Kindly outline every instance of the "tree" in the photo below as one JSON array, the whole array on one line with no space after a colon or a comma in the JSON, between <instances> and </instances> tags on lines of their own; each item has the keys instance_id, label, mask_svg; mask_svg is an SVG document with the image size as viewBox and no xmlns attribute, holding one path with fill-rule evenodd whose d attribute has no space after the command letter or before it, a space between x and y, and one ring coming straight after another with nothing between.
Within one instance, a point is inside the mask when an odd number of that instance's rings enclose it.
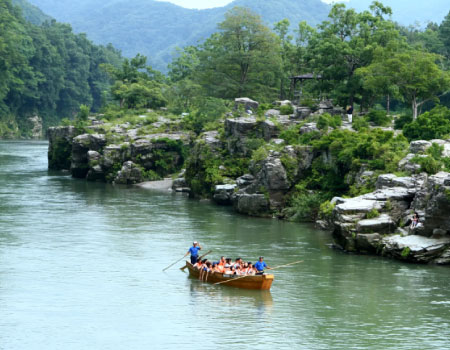
<instances>
[{"instance_id":1,"label":"tree","mask_svg":"<svg viewBox=\"0 0 450 350\"><path fill-rule=\"evenodd\" d=\"M444 55L448 58L446 59L450 59L450 12L449 12L439 27L439 36L443 44L444 48Z\"/></svg>"},{"instance_id":2,"label":"tree","mask_svg":"<svg viewBox=\"0 0 450 350\"><path fill-rule=\"evenodd\" d=\"M275 98L279 85L281 66L281 49L279 39L267 27L263 25L260 17L252 13L247 9L236 7L227 13L223 22L219 24L220 32L214 34L202 44L198 51L199 63L196 73L199 82L212 96L224 98L232 98L244 96L266 100Z\"/></svg>"},{"instance_id":3,"label":"tree","mask_svg":"<svg viewBox=\"0 0 450 350\"><path fill-rule=\"evenodd\" d=\"M147 59L144 55L137 54L132 60L125 59L121 67L117 68L110 64L103 64L102 67L116 81L112 87L111 91L113 98L119 101L120 107L133 108L145 107L150 108L157 108L166 105L167 101L162 92L164 86L163 77L161 73L154 70L145 64Z\"/></svg>"},{"instance_id":4,"label":"tree","mask_svg":"<svg viewBox=\"0 0 450 350\"><path fill-rule=\"evenodd\" d=\"M288 19L284 19L275 24L274 29L278 36L281 42L281 47L282 71L280 81L280 86L279 99L284 100L287 94L286 91L286 86L289 86L289 78L292 74L291 58L295 50L295 48L292 42L292 36L288 34L290 24Z\"/></svg>"},{"instance_id":5,"label":"tree","mask_svg":"<svg viewBox=\"0 0 450 350\"><path fill-rule=\"evenodd\" d=\"M372 12L366 11L359 13L352 9L346 9L344 4L335 4L332 8L329 15L330 20L322 22L319 26L319 31L310 37L308 49L309 57L308 61L311 69L323 77L322 89L332 94L342 105L351 104L356 100L364 102L364 98L367 98L360 79L355 73L357 69L368 65L372 62L374 50L379 46L385 46L393 40L400 40L399 34L392 22L385 20L383 16L391 14L391 9L375 1L370 8Z\"/></svg>"},{"instance_id":6,"label":"tree","mask_svg":"<svg viewBox=\"0 0 450 350\"><path fill-rule=\"evenodd\" d=\"M438 94L446 91L450 86L450 77L448 73L440 69L436 63L439 59L438 55L429 53L416 49L407 49L393 54L388 57L381 56L370 66L366 70L362 70L361 74L366 76L369 82L373 79L379 79L381 85L384 81L387 86L398 91L402 99L411 105L414 120L418 115L418 108L424 103L431 100L436 99ZM382 72L379 76L376 72Z\"/></svg>"}]
</instances>

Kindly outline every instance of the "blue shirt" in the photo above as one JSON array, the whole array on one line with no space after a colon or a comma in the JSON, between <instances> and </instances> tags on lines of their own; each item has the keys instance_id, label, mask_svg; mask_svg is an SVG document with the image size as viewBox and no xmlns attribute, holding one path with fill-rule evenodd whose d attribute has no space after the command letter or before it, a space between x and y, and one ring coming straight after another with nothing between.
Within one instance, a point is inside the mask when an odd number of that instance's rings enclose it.
<instances>
[{"instance_id":1,"label":"blue shirt","mask_svg":"<svg viewBox=\"0 0 450 350\"><path fill-rule=\"evenodd\" d=\"M267 265L264 261L261 262L259 261L255 263L254 266L259 272L264 271L264 268L268 266Z\"/></svg>"},{"instance_id":2,"label":"blue shirt","mask_svg":"<svg viewBox=\"0 0 450 350\"><path fill-rule=\"evenodd\" d=\"M191 256L196 257L198 256L198 252L201 248L197 246L195 247L193 246L189 248L189 253L190 251Z\"/></svg>"}]
</instances>

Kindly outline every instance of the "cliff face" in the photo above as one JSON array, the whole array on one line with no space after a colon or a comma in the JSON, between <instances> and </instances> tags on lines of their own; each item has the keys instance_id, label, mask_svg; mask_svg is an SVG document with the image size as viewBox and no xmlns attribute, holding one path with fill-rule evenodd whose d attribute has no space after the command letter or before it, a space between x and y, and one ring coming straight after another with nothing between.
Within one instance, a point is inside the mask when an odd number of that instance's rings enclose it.
<instances>
[{"instance_id":1,"label":"cliff face","mask_svg":"<svg viewBox=\"0 0 450 350\"><path fill-rule=\"evenodd\" d=\"M362 253L374 253L412 262L423 263L450 264L450 172L440 172L434 175L429 176L425 173L414 174L407 177L399 177L393 174L385 174L378 177L376 184L376 191L357 197L344 199L336 197L332 201L334 208L328 220L328 226L331 227L337 244L345 250ZM411 142L410 151L415 155L426 157L424 151L431 146L432 142L422 141ZM404 167L413 158L409 155L400 163L400 167ZM433 140L433 142L445 146L450 144L443 140ZM411 163L409 167L417 172L418 168ZM414 215L418 215L418 222L413 222Z\"/></svg>"},{"instance_id":2,"label":"cliff face","mask_svg":"<svg viewBox=\"0 0 450 350\"><path fill-rule=\"evenodd\" d=\"M90 181L104 181L125 184L132 184L148 180L155 180L166 175L175 173L181 169L186 155L185 150L190 141L191 134L180 132L166 133L162 132L139 136L137 131L144 125L115 125L111 131L110 126L95 119L91 119L92 125L86 128L87 133L70 126L49 128L48 134L49 138L49 169L69 169L73 177L86 179Z\"/></svg>"}]
</instances>

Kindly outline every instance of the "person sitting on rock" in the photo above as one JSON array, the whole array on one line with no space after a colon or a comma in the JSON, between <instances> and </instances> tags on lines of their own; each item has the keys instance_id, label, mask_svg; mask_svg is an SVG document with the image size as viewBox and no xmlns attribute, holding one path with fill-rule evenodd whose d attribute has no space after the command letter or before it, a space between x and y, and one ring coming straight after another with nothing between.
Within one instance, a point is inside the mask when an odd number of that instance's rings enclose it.
<instances>
[{"instance_id":1,"label":"person sitting on rock","mask_svg":"<svg viewBox=\"0 0 450 350\"><path fill-rule=\"evenodd\" d=\"M419 221L419 217L416 211L413 216L412 221L410 227L412 229L413 229L418 226Z\"/></svg>"}]
</instances>

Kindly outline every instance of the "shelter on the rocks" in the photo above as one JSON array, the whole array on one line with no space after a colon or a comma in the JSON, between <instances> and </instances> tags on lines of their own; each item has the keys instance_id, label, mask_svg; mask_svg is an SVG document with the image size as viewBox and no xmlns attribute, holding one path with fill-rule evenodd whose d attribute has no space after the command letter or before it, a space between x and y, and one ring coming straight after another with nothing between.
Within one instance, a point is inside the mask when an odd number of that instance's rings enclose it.
<instances>
[{"instance_id":1,"label":"shelter on the rocks","mask_svg":"<svg viewBox=\"0 0 450 350\"><path fill-rule=\"evenodd\" d=\"M319 74L309 73L304 74L290 77L291 81L291 95L293 91L293 100L294 104L300 105L300 101L302 97L303 93L303 86L305 81L310 80L319 80L323 77Z\"/></svg>"}]
</instances>

